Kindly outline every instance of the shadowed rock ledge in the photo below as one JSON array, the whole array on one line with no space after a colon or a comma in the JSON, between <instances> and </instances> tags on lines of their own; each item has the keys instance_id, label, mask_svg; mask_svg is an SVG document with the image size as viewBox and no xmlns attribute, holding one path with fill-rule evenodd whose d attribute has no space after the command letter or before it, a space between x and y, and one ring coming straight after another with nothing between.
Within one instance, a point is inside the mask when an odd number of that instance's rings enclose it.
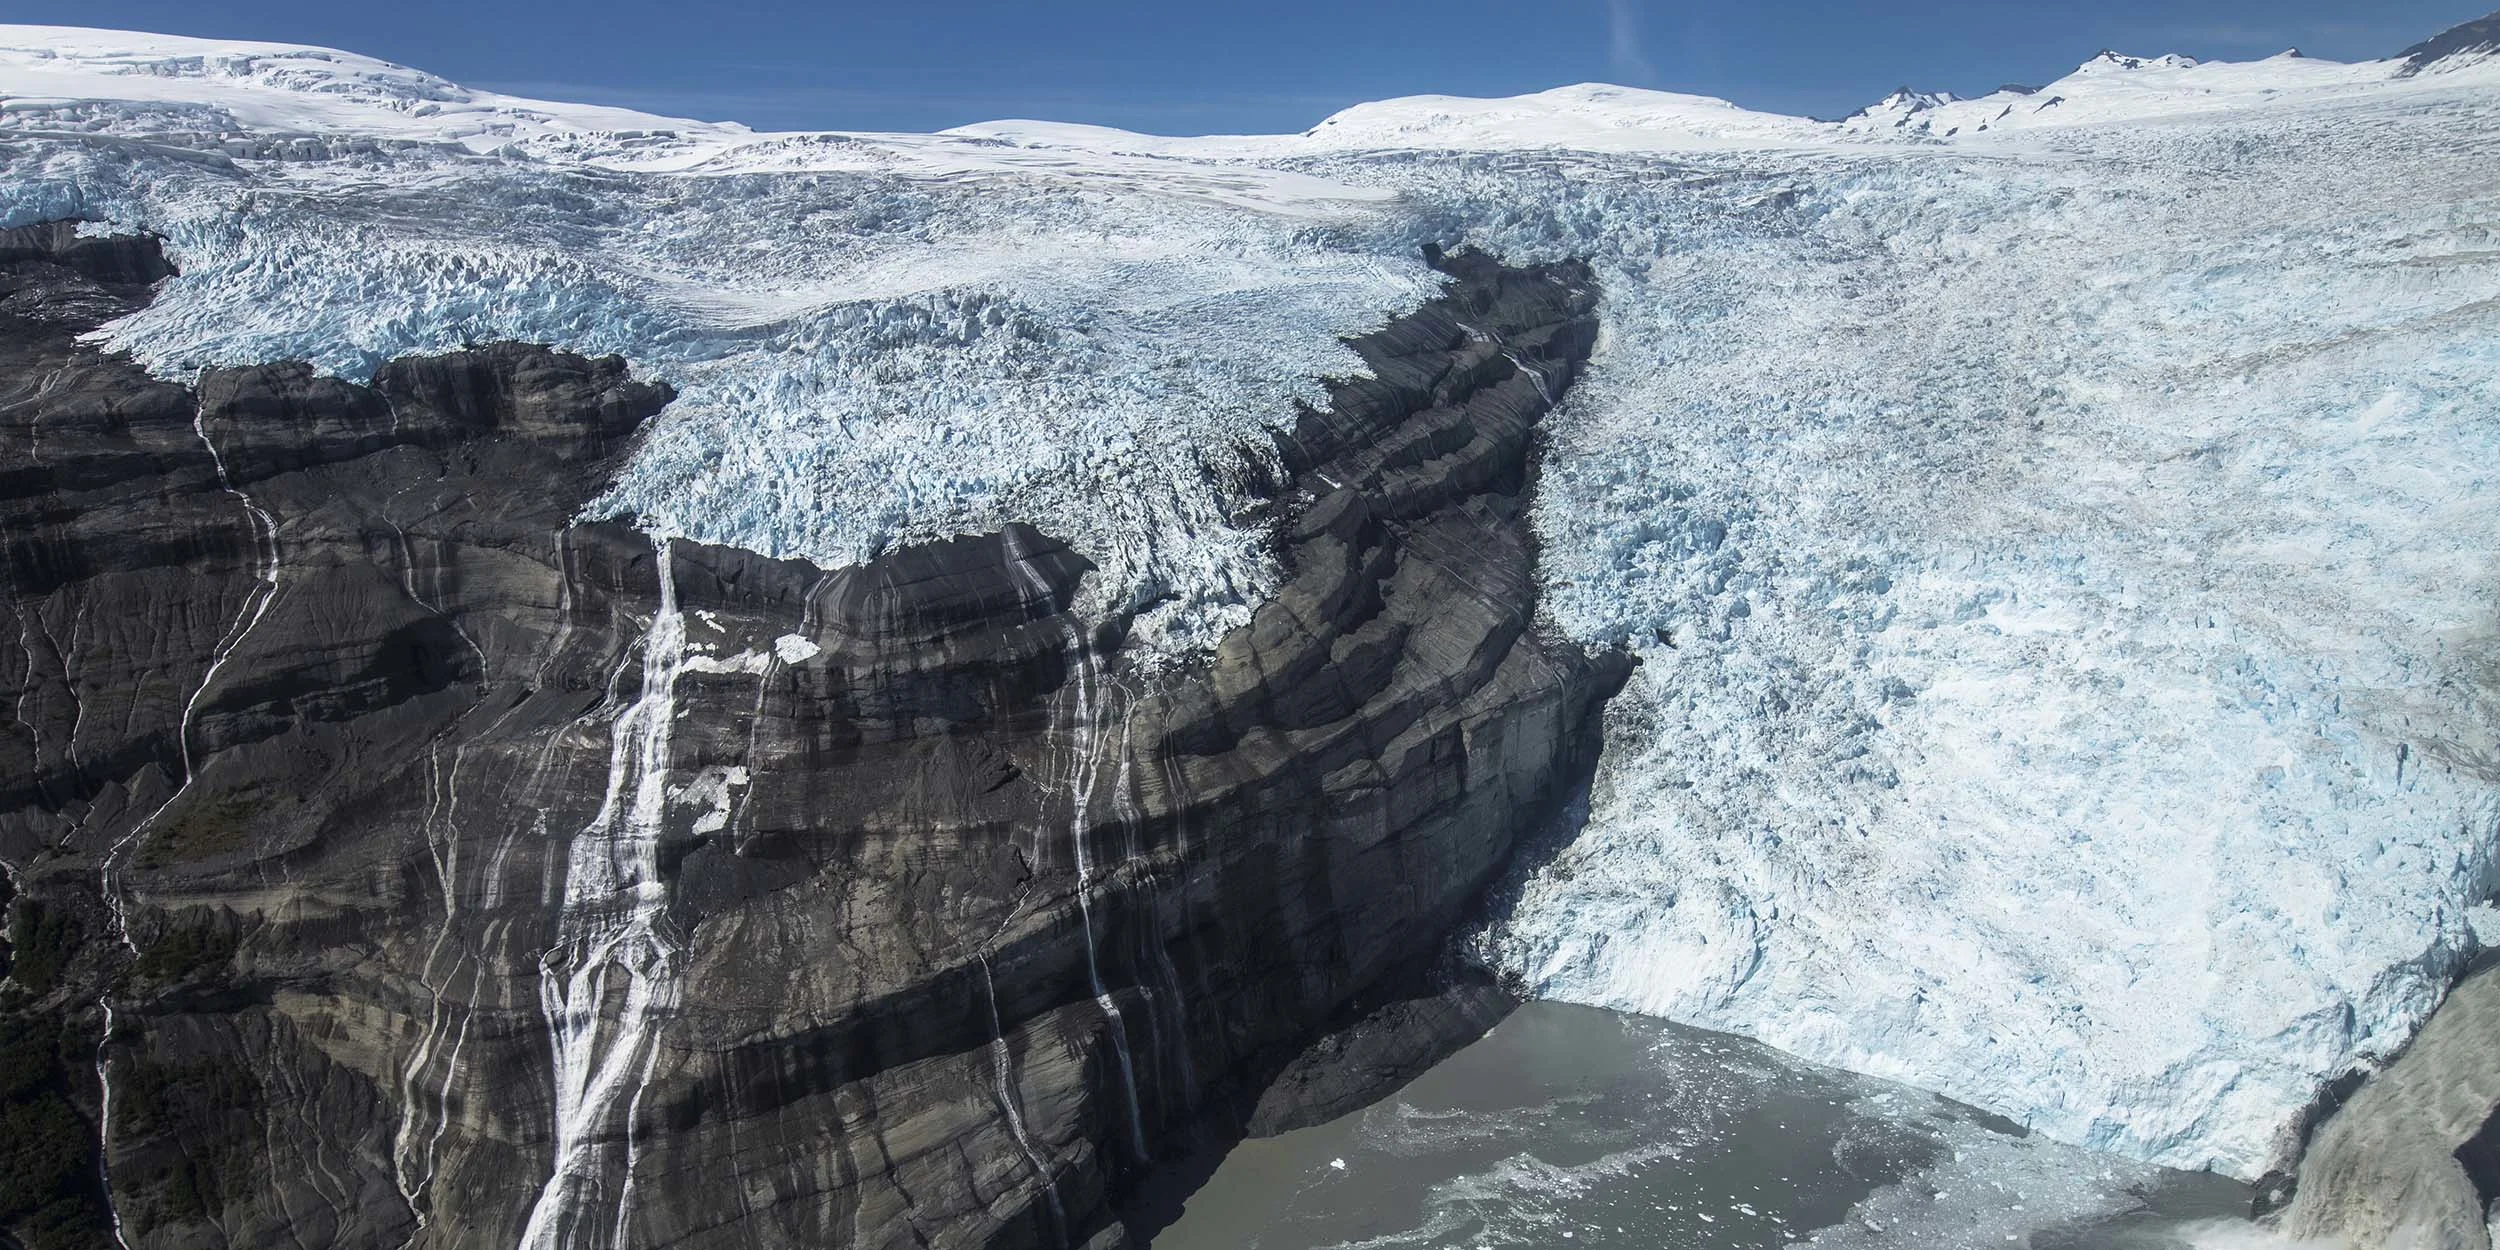
<instances>
[{"instance_id":1,"label":"shadowed rock ledge","mask_svg":"<svg viewBox=\"0 0 2500 1250\"><path fill-rule=\"evenodd\" d=\"M2404 1247L2420 1250L2491 1250L2489 1217L2500 1198L2500 967L2487 967L2461 980L2397 1059L2369 1078L2324 1122L2299 1165L2297 1194L2275 1218L2283 1233L2304 1243Z\"/></svg>"},{"instance_id":2,"label":"shadowed rock ledge","mask_svg":"<svg viewBox=\"0 0 2500 1250\"><path fill-rule=\"evenodd\" d=\"M1353 344L1372 369L1281 435L1265 508L1285 585L1209 657L1179 670L1130 664L1122 621L1079 618L1084 555L1026 526L910 548L844 571L574 521L669 394L607 361L510 344L389 364L361 387L287 364L213 372L184 388L77 340L171 272L149 241L84 239L62 225L0 233L0 568L20 646L0 649L0 693L17 711L0 738L0 856L15 896L0 1019L0 1097L41 1142L0 1161L0 1221L27 1246L108 1244L113 1218L130 1245L1046 1246L1120 1243L1119 1198L1194 1123L1276 1127L1349 1107L1500 1007L1474 988L1424 1007L1410 991L1513 846L1594 763L1597 712L1627 665L1539 634L1527 506L1534 425L1585 362L1596 331L1586 269L1440 256L1448 293Z\"/></svg>"}]
</instances>

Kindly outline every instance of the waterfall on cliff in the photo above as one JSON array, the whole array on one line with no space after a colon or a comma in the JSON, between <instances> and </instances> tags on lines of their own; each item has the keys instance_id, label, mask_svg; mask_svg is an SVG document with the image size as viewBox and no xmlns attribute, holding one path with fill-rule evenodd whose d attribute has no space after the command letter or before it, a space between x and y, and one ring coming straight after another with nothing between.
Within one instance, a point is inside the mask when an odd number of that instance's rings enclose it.
<instances>
[{"instance_id":1,"label":"waterfall on cliff","mask_svg":"<svg viewBox=\"0 0 2500 1250\"><path fill-rule=\"evenodd\" d=\"M680 948L665 915L666 889L659 872L658 847L666 798L677 679L688 668L687 621L678 604L668 541L655 539L660 598L640 652L640 694L613 723L607 784L598 814L570 843L557 942L542 959L541 1002L550 1029L556 1129L553 1169L532 1211L522 1241L525 1250L565 1250L616 1244L631 1218L632 1115L656 1053L655 1028L677 1001ZM610 1193L611 1129L620 1112L626 1120L623 1183Z\"/></svg>"}]
</instances>

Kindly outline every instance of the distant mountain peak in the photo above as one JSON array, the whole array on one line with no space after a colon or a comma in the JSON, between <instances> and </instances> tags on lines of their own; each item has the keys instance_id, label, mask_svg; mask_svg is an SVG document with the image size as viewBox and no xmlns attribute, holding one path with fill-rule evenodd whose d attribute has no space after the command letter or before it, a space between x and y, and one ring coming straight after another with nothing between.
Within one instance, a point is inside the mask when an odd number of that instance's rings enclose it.
<instances>
[{"instance_id":1,"label":"distant mountain peak","mask_svg":"<svg viewBox=\"0 0 2500 1250\"><path fill-rule=\"evenodd\" d=\"M1949 92L1926 92L1905 85L1897 88L1881 100L1847 116L1843 121L1863 121L1873 119L1891 119L1894 126L1906 125L1917 115L1947 105L1959 102L1960 98Z\"/></svg>"},{"instance_id":2,"label":"distant mountain peak","mask_svg":"<svg viewBox=\"0 0 2500 1250\"><path fill-rule=\"evenodd\" d=\"M2397 75L2409 77L2435 67L2457 68L2487 60L2500 54L2500 10L2480 18L2460 24L2408 48L2397 55L2403 60Z\"/></svg>"},{"instance_id":3,"label":"distant mountain peak","mask_svg":"<svg viewBox=\"0 0 2500 1250\"><path fill-rule=\"evenodd\" d=\"M1959 98L1950 92L1929 92L1916 90L1906 85L1898 88L1886 99L1921 109L1934 107L1955 101Z\"/></svg>"},{"instance_id":4,"label":"distant mountain peak","mask_svg":"<svg viewBox=\"0 0 2500 1250\"><path fill-rule=\"evenodd\" d=\"M2169 54L2148 58L2121 54L2111 49L2103 48L2079 67L2079 72L2111 69L2136 70L2147 68L2192 68L2199 63L2195 58L2177 54Z\"/></svg>"}]
</instances>

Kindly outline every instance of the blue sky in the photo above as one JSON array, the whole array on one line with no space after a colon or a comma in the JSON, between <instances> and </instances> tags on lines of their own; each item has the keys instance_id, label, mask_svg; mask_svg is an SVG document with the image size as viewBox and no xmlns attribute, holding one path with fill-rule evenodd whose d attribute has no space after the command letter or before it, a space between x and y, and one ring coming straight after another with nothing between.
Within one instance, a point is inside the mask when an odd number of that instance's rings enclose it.
<instances>
[{"instance_id":1,"label":"blue sky","mask_svg":"<svg viewBox=\"0 0 2500 1250\"><path fill-rule=\"evenodd\" d=\"M1271 0L1267 3L822 0L814 3L505 0L11 0L7 19L332 45L419 67L469 85L776 128L925 130L1008 116L1083 121L1165 133L1294 131L1351 102L1419 92L1502 96L1590 79L1720 95L1754 108L1836 117L1903 85L1968 93L2057 77L2101 47L2243 60L2291 47L2341 60L2376 58L2487 10L2496 0L2136 0L2045 4L2016 0L1849 3L1844 0L1503 0Z\"/></svg>"}]
</instances>

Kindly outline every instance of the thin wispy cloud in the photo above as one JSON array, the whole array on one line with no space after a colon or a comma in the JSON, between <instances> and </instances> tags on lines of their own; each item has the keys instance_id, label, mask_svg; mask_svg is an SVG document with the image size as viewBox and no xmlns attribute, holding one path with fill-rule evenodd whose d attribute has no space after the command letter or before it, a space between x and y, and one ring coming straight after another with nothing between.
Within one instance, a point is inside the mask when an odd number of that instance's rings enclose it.
<instances>
[{"instance_id":1,"label":"thin wispy cloud","mask_svg":"<svg viewBox=\"0 0 2500 1250\"><path fill-rule=\"evenodd\" d=\"M1660 76L1644 49L1639 11L1633 0L1607 0L1609 63L1614 74L1636 85L1654 85Z\"/></svg>"}]
</instances>

